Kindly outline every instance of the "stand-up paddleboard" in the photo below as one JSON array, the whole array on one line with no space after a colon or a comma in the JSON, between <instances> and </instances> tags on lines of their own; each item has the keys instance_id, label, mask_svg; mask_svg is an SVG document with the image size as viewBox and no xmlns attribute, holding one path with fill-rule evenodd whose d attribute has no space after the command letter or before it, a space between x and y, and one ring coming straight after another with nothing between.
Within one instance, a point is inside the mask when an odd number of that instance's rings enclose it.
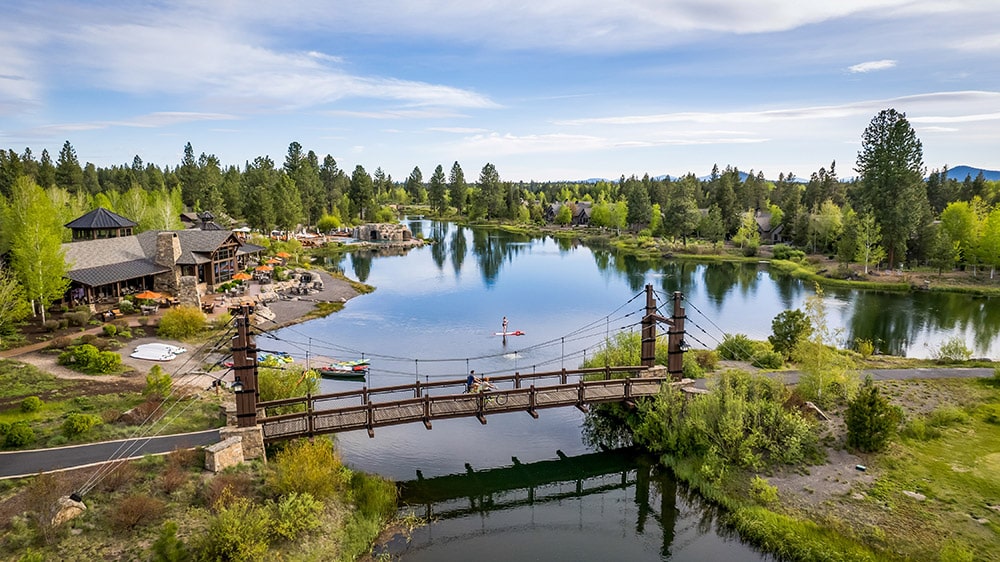
<instances>
[{"instance_id":1,"label":"stand-up paddleboard","mask_svg":"<svg viewBox=\"0 0 1000 562\"><path fill-rule=\"evenodd\" d=\"M521 336L526 334L522 331L518 330L517 331L501 332L497 332L493 334L496 336Z\"/></svg>"}]
</instances>

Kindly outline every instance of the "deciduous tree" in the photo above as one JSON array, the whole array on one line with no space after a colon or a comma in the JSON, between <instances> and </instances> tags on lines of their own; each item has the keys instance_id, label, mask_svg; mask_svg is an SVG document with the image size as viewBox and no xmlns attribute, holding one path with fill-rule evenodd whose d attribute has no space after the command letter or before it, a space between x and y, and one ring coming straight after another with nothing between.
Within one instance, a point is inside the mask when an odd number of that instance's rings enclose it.
<instances>
[{"instance_id":1,"label":"deciduous tree","mask_svg":"<svg viewBox=\"0 0 1000 562\"><path fill-rule=\"evenodd\" d=\"M63 227L59 220L59 215L52 203L41 188L27 177L21 177L15 183L10 203L11 267L24 289L28 299L38 303L44 323L46 310L50 303L64 295L70 282L66 277L67 267L61 245L61 234Z\"/></svg>"}]
</instances>

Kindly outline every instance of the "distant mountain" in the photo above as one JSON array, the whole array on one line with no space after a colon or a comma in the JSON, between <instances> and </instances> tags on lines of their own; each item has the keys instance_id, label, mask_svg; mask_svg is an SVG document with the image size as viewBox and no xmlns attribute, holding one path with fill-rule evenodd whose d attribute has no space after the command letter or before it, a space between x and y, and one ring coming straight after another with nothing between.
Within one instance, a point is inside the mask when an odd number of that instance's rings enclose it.
<instances>
[{"instance_id":1,"label":"distant mountain","mask_svg":"<svg viewBox=\"0 0 1000 562\"><path fill-rule=\"evenodd\" d=\"M964 181L966 177L976 178L980 172L982 172L986 180L995 181L1000 180L1000 171L989 170L962 165L948 169L947 178L959 181Z\"/></svg>"}]
</instances>

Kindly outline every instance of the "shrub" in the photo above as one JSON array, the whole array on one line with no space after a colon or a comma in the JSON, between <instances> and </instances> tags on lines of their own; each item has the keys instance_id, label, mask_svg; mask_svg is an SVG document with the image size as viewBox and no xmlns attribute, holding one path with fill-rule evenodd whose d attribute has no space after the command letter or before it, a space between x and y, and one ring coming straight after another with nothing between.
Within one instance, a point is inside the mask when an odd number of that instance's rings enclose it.
<instances>
[{"instance_id":1,"label":"shrub","mask_svg":"<svg viewBox=\"0 0 1000 562\"><path fill-rule=\"evenodd\" d=\"M142 395L147 397L154 396L164 398L170 394L173 382L173 380L169 373L165 373L159 365L154 365L146 376L146 385Z\"/></svg>"},{"instance_id":2,"label":"shrub","mask_svg":"<svg viewBox=\"0 0 1000 562\"><path fill-rule=\"evenodd\" d=\"M196 308L189 306L178 306L170 309L162 315L157 333L161 337L173 339L189 339L205 329L206 322L206 315Z\"/></svg>"},{"instance_id":3,"label":"shrub","mask_svg":"<svg viewBox=\"0 0 1000 562\"><path fill-rule=\"evenodd\" d=\"M777 244L773 247L772 252L774 259L785 260L798 261L805 257L805 253L803 251L794 249L785 244Z\"/></svg>"},{"instance_id":4,"label":"shrub","mask_svg":"<svg viewBox=\"0 0 1000 562\"><path fill-rule=\"evenodd\" d=\"M124 314L130 314L135 312L135 307L134 303L130 300L122 300L118 306L119 310Z\"/></svg>"},{"instance_id":5,"label":"shrub","mask_svg":"<svg viewBox=\"0 0 1000 562\"><path fill-rule=\"evenodd\" d=\"M320 515L323 510L323 504L307 493L300 494L292 493L282 497L277 503L271 504L272 535L279 540L291 541L303 534L318 528L321 524Z\"/></svg>"},{"instance_id":6,"label":"shrub","mask_svg":"<svg viewBox=\"0 0 1000 562\"><path fill-rule=\"evenodd\" d=\"M293 493L309 493L315 498L322 501L334 496L341 489L343 482L343 469L341 461L334 450L333 442L329 439L324 438L313 441L299 440L288 444L276 456L270 473L267 478L267 484L278 496Z\"/></svg>"},{"instance_id":7,"label":"shrub","mask_svg":"<svg viewBox=\"0 0 1000 562\"><path fill-rule=\"evenodd\" d=\"M220 501L221 507L216 515L210 520L208 528L202 536L197 548L199 559L210 560L225 560L233 562L250 562L264 559L269 547L269 539L271 524L270 511L254 505L247 498L236 498L231 501Z\"/></svg>"},{"instance_id":8,"label":"shrub","mask_svg":"<svg viewBox=\"0 0 1000 562\"><path fill-rule=\"evenodd\" d=\"M0 436L6 436L9 432L11 428L11 423L7 422L0 422Z\"/></svg>"},{"instance_id":9,"label":"shrub","mask_svg":"<svg viewBox=\"0 0 1000 562\"><path fill-rule=\"evenodd\" d=\"M186 545L181 540L177 538L177 524L172 521L166 521L163 526L158 537L151 547L150 562L187 562L191 557Z\"/></svg>"},{"instance_id":10,"label":"shrub","mask_svg":"<svg viewBox=\"0 0 1000 562\"><path fill-rule=\"evenodd\" d=\"M16 422L11 424L6 434L4 442L6 447L22 447L35 442L35 435L33 429L29 426L27 422Z\"/></svg>"},{"instance_id":11,"label":"shrub","mask_svg":"<svg viewBox=\"0 0 1000 562\"><path fill-rule=\"evenodd\" d=\"M48 345L48 349L60 350L64 350L72 344L72 338L65 336L59 336L50 341Z\"/></svg>"},{"instance_id":12,"label":"shrub","mask_svg":"<svg viewBox=\"0 0 1000 562\"><path fill-rule=\"evenodd\" d=\"M704 378L705 374L705 371L698 362L696 357L690 353L685 353L683 356L683 377L693 379Z\"/></svg>"},{"instance_id":13,"label":"shrub","mask_svg":"<svg viewBox=\"0 0 1000 562\"><path fill-rule=\"evenodd\" d=\"M71 313L64 316L72 327L82 327L87 325L91 317L91 313L88 308L84 310Z\"/></svg>"},{"instance_id":14,"label":"shrub","mask_svg":"<svg viewBox=\"0 0 1000 562\"><path fill-rule=\"evenodd\" d=\"M70 413L67 417L62 426L63 434L67 437L71 438L82 434L101 424L102 420L99 416L91 414L75 413Z\"/></svg>"},{"instance_id":15,"label":"shrub","mask_svg":"<svg viewBox=\"0 0 1000 562\"><path fill-rule=\"evenodd\" d=\"M101 489L106 492L113 492L124 489L131 484L138 474L138 470L133 462L125 460L116 463L112 469L106 472L104 477L100 481Z\"/></svg>"},{"instance_id":16,"label":"shrub","mask_svg":"<svg viewBox=\"0 0 1000 562\"><path fill-rule=\"evenodd\" d=\"M165 511L165 503L161 500L141 493L127 496L118 501L116 506L112 509L109 518L112 529L119 531L128 531L140 526L146 525L159 519Z\"/></svg>"},{"instance_id":17,"label":"shrub","mask_svg":"<svg viewBox=\"0 0 1000 562\"><path fill-rule=\"evenodd\" d=\"M117 326L111 323L107 323L103 325L102 330L106 337L113 337L117 334L118 330Z\"/></svg>"},{"instance_id":18,"label":"shrub","mask_svg":"<svg viewBox=\"0 0 1000 562\"><path fill-rule=\"evenodd\" d=\"M138 323L143 327L149 324L150 318L147 316L140 316L138 319Z\"/></svg>"},{"instance_id":19,"label":"shrub","mask_svg":"<svg viewBox=\"0 0 1000 562\"><path fill-rule=\"evenodd\" d=\"M782 354L774 351L765 351L756 353L751 364L755 367L765 369L780 369L784 363L784 358Z\"/></svg>"},{"instance_id":20,"label":"shrub","mask_svg":"<svg viewBox=\"0 0 1000 562\"><path fill-rule=\"evenodd\" d=\"M778 501L778 491L777 487L768 483L766 479L762 478L756 474L750 483L750 492L751 498L761 504L769 504Z\"/></svg>"},{"instance_id":21,"label":"shrub","mask_svg":"<svg viewBox=\"0 0 1000 562\"><path fill-rule=\"evenodd\" d=\"M849 403L845 416L845 420L848 432L847 441L848 446L864 452L873 452L883 450L887 445L890 439L894 435L902 417L900 409L891 405L887 399L882 396L869 375L865 381L858 395Z\"/></svg>"},{"instance_id":22,"label":"shrub","mask_svg":"<svg viewBox=\"0 0 1000 562\"><path fill-rule=\"evenodd\" d=\"M716 369L719 359L719 354L713 350L699 350L701 349L689 351L686 355L693 355L701 368L706 371L713 371Z\"/></svg>"},{"instance_id":23,"label":"shrub","mask_svg":"<svg viewBox=\"0 0 1000 562\"><path fill-rule=\"evenodd\" d=\"M729 360L750 360L754 355L754 350L755 346L753 341L743 334L725 334L723 340L718 347L717 351L722 359Z\"/></svg>"},{"instance_id":24,"label":"shrub","mask_svg":"<svg viewBox=\"0 0 1000 562\"><path fill-rule=\"evenodd\" d=\"M966 361L971 358L973 352L966 346L963 338L957 336L942 343L939 348L932 353L934 359L941 362L957 362Z\"/></svg>"},{"instance_id":25,"label":"shrub","mask_svg":"<svg viewBox=\"0 0 1000 562\"><path fill-rule=\"evenodd\" d=\"M245 497L251 495L253 487L253 480L250 475L241 473L224 472L211 479L207 480L201 490L201 496L206 506L215 510L225 500L231 501L235 497Z\"/></svg>"},{"instance_id":26,"label":"shrub","mask_svg":"<svg viewBox=\"0 0 1000 562\"><path fill-rule=\"evenodd\" d=\"M875 350L874 345L872 341L868 339L862 339L858 338L855 343L856 347L856 350L865 360L873 355Z\"/></svg>"},{"instance_id":27,"label":"shrub","mask_svg":"<svg viewBox=\"0 0 1000 562\"><path fill-rule=\"evenodd\" d=\"M43 328L48 332L55 332L59 327L59 321L52 319L54 320L46 320L43 324Z\"/></svg>"},{"instance_id":28,"label":"shrub","mask_svg":"<svg viewBox=\"0 0 1000 562\"><path fill-rule=\"evenodd\" d=\"M22 413L30 413L38 411L42 407L43 403L41 399L37 396L28 396L22 400L20 405L20 409Z\"/></svg>"}]
</instances>

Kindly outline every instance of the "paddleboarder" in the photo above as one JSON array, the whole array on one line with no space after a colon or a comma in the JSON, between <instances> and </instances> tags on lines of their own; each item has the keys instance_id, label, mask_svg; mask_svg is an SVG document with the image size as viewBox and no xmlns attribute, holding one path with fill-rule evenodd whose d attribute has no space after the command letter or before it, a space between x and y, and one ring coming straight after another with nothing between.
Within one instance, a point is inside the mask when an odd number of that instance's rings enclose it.
<instances>
[{"instance_id":1,"label":"paddleboarder","mask_svg":"<svg viewBox=\"0 0 1000 562\"><path fill-rule=\"evenodd\" d=\"M507 335L508 321L505 315L502 320L502 333L503 335Z\"/></svg>"}]
</instances>

